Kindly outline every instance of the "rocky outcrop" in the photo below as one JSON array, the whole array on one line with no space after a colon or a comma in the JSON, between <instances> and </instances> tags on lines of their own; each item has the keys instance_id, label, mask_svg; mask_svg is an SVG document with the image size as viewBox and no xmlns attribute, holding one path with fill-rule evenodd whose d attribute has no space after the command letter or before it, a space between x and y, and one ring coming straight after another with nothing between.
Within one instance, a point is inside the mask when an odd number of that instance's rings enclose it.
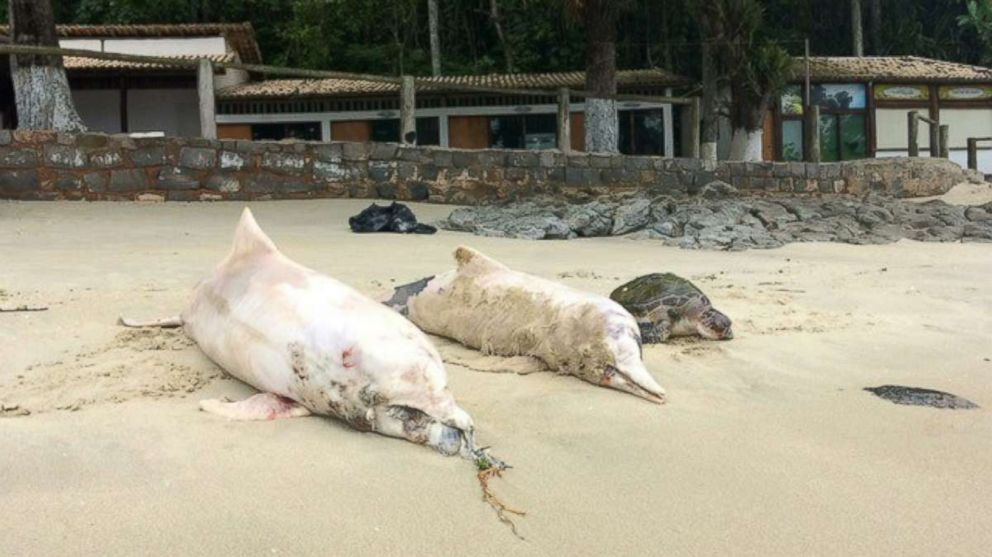
<instances>
[{"instance_id":1,"label":"rocky outcrop","mask_svg":"<svg viewBox=\"0 0 992 557\"><path fill-rule=\"evenodd\" d=\"M440 225L444 229L466 231L481 235L533 239L555 239L626 234L630 237L655 239L669 245L690 249L740 250L752 248L773 248L792 242L825 241L859 244L882 244L905 238L922 241L955 242L992 241L992 203L970 207L956 206L937 200L919 203L875 195L863 196L740 198L724 185L710 188L711 192L723 192L718 196L687 198L633 196L624 198L603 198L581 204L569 204L550 198L539 198L516 203L455 209Z\"/></svg>"}]
</instances>

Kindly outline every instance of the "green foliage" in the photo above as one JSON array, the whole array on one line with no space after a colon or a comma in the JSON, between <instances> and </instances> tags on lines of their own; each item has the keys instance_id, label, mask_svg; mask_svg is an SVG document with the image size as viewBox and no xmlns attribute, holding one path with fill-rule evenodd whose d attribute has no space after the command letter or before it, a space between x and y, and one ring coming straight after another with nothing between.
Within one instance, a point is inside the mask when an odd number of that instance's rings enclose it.
<instances>
[{"instance_id":1,"label":"green foliage","mask_svg":"<svg viewBox=\"0 0 992 557\"><path fill-rule=\"evenodd\" d=\"M254 26L266 63L361 72L429 74L426 0L51 0L58 23L175 23L179 22L250 21ZM992 3L988 0L879 0L882 8L881 42L885 54L906 55L911 54L973 63L992 62ZM700 30L696 10L725 1L677 0L621 0L616 48L618 68L661 66L683 74L699 77ZM581 69L584 63L585 42L581 19L569 16L564 5L577 0L497 0L507 48L511 50L517 71L549 71ZM753 28L753 41L773 41L793 54L802 54L804 38L809 38L813 55L846 55L850 53L850 17L847 0L766 0L751 3L763 8L763 25L751 26L752 13L743 12L728 33L744 27ZM490 0L444 0L439 2L444 73L481 73L505 70L506 54L490 17ZM7 18L7 0L0 0L0 21ZM866 26L866 42L875 45Z\"/></svg>"},{"instance_id":2,"label":"green foliage","mask_svg":"<svg viewBox=\"0 0 992 557\"><path fill-rule=\"evenodd\" d=\"M977 1L975 0L968 0L966 3L967 13L957 17L958 26L962 28L975 33L983 46L982 59L982 63L989 63L992 59L992 3L988 0Z\"/></svg>"}]
</instances>

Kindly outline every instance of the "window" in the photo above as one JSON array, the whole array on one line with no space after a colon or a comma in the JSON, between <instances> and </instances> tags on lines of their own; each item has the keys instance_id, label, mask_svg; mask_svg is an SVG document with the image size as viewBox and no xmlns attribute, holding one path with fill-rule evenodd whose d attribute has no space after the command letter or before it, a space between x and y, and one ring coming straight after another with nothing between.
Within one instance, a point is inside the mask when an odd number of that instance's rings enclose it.
<instances>
[{"instance_id":1,"label":"window","mask_svg":"<svg viewBox=\"0 0 992 557\"><path fill-rule=\"evenodd\" d=\"M660 156L664 154L664 118L662 109L649 109L647 110L629 110L619 111L619 149L621 153L632 155L656 155Z\"/></svg>"},{"instance_id":2,"label":"window","mask_svg":"<svg viewBox=\"0 0 992 557\"><path fill-rule=\"evenodd\" d=\"M827 162L865 158L868 153L867 143L866 88L863 84L813 84L810 90L812 103L820 107L819 132L821 161ZM803 160L803 88L797 84L786 87L780 99L781 137L781 148L780 159L785 160Z\"/></svg>"},{"instance_id":3,"label":"window","mask_svg":"<svg viewBox=\"0 0 992 557\"><path fill-rule=\"evenodd\" d=\"M782 159L788 161L801 161L803 158L804 147L803 146L803 124L801 120L792 119L782 121Z\"/></svg>"},{"instance_id":4,"label":"window","mask_svg":"<svg viewBox=\"0 0 992 557\"><path fill-rule=\"evenodd\" d=\"M371 121L371 133L370 140L378 142L400 142L400 119L381 119ZM417 137L415 142L419 145L440 145L439 121L437 117L416 118L415 124Z\"/></svg>"},{"instance_id":5,"label":"window","mask_svg":"<svg viewBox=\"0 0 992 557\"><path fill-rule=\"evenodd\" d=\"M490 129L490 146L495 148L514 149L529 149L533 150L548 149L553 149L557 146L556 116L552 114L539 114L537 115L516 115L494 116L489 119Z\"/></svg>"},{"instance_id":6,"label":"window","mask_svg":"<svg viewBox=\"0 0 992 557\"><path fill-rule=\"evenodd\" d=\"M321 127L319 122L304 122L300 123L253 124L251 128L252 140L272 140L295 139L311 141L317 141L321 140Z\"/></svg>"}]
</instances>

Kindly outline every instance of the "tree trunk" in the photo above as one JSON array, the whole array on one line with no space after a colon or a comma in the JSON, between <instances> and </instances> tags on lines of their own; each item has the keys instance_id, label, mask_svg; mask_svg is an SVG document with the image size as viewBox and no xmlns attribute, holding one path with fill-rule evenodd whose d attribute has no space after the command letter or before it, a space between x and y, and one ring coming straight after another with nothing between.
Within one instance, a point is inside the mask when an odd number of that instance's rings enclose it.
<instances>
[{"instance_id":1,"label":"tree trunk","mask_svg":"<svg viewBox=\"0 0 992 557\"><path fill-rule=\"evenodd\" d=\"M718 102L719 91L716 66L717 61L713 55L711 43L704 42L701 49L702 83L700 147L700 157L704 160L717 160L717 151L719 123Z\"/></svg>"},{"instance_id":2,"label":"tree trunk","mask_svg":"<svg viewBox=\"0 0 992 557\"><path fill-rule=\"evenodd\" d=\"M428 0L428 8L430 45L432 69L432 76L441 76L441 63L440 42L438 26L438 0Z\"/></svg>"},{"instance_id":3,"label":"tree trunk","mask_svg":"<svg viewBox=\"0 0 992 557\"><path fill-rule=\"evenodd\" d=\"M498 38L504 54L507 71L509 73L514 73L515 71L512 52L512 48L507 41L503 31L500 17L498 4L497 0L490 0L490 18L494 26Z\"/></svg>"},{"instance_id":4,"label":"tree trunk","mask_svg":"<svg viewBox=\"0 0 992 557\"><path fill-rule=\"evenodd\" d=\"M730 158L732 160L737 160L753 162L758 162L762 160L763 136L763 128L748 130L744 128L736 128L732 136Z\"/></svg>"},{"instance_id":5,"label":"tree trunk","mask_svg":"<svg viewBox=\"0 0 992 557\"><path fill-rule=\"evenodd\" d=\"M19 127L30 129L48 129L62 131L86 131L85 126L74 107L61 56L18 55L11 57L11 75L15 93ZM50 0L9 0L9 20L11 24L11 39L14 44L37 46L58 46L54 21Z\"/></svg>"},{"instance_id":6,"label":"tree trunk","mask_svg":"<svg viewBox=\"0 0 992 557\"><path fill-rule=\"evenodd\" d=\"M868 0L869 18L869 32L871 36L872 52L875 55L884 55L884 46L882 38L882 17L881 0Z\"/></svg>"},{"instance_id":7,"label":"tree trunk","mask_svg":"<svg viewBox=\"0 0 992 557\"><path fill-rule=\"evenodd\" d=\"M852 39L852 52L854 56L860 57L864 55L863 42L862 17L861 0L851 0L851 17Z\"/></svg>"},{"instance_id":8,"label":"tree trunk","mask_svg":"<svg viewBox=\"0 0 992 557\"><path fill-rule=\"evenodd\" d=\"M616 93L616 7L611 5L611 0L586 0L583 11L586 36L586 89L591 95L585 99L585 146L587 152L601 152L614 153L618 152L618 122L615 97Z\"/></svg>"}]
</instances>

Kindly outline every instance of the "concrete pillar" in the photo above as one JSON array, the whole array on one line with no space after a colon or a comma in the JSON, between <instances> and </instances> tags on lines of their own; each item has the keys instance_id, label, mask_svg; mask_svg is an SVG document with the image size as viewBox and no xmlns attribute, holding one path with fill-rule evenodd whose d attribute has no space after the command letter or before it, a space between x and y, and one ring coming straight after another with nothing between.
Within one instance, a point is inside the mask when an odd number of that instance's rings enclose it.
<instances>
[{"instance_id":1,"label":"concrete pillar","mask_svg":"<svg viewBox=\"0 0 992 557\"><path fill-rule=\"evenodd\" d=\"M415 110L415 89L414 78L411 76L403 76L401 84L400 129L400 142L403 144L413 145L417 144Z\"/></svg>"},{"instance_id":2,"label":"concrete pillar","mask_svg":"<svg viewBox=\"0 0 992 557\"><path fill-rule=\"evenodd\" d=\"M939 125L939 156L942 158L949 159L949 125Z\"/></svg>"},{"instance_id":3,"label":"concrete pillar","mask_svg":"<svg viewBox=\"0 0 992 557\"><path fill-rule=\"evenodd\" d=\"M214 82L213 66L210 60L204 58L199 60L197 75L199 112L201 137L209 139L217 139L217 126L216 124Z\"/></svg>"},{"instance_id":4,"label":"concrete pillar","mask_svg":"<svg viewBox=\"0 0 992 557\"><path fill-rule=\"evenodd\" d=\"M969 169L976 170L978 169L978 161L977 144L978 140L975 138L967 138L967 165Z\"/></svg>"},{"instance_id":5,"label":"concrete pillar","mask_svg":"<svg viewBox=\"0 0 992 557\"><path fill-rule=\"evenodd\" d=\"M558 149L564 153L570 152L571 146L570 121L570 94L568 88L560 88L558 96L557 127L557 143Z\"/></svg>"}]
</instances>

